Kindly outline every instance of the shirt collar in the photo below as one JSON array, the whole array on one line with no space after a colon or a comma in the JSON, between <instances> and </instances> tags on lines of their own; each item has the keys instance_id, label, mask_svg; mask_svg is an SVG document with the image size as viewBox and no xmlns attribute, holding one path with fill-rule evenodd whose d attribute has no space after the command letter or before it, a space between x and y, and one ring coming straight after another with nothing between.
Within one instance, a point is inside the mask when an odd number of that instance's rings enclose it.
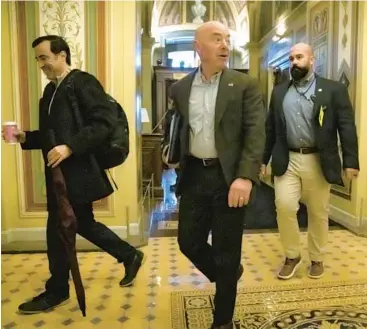
<instances>
[{"instance_id":1,"label":"shirt collar","mask_svg":"<svg viewBox=\"0 0 367 329\"><path fill-rule=\"evenodd\" d=\"M56 77L56 80L53 80L53 81L57 87L58 87L66 76L70 73L71 69L69 66L61 75Z\"/></svg>"},{"instance_id":2,"label":"shirt collar","mask_svg":"<svg viewBox=\"0 0 367 329\"><path fill-rule=\"evenodd\" d=\"M212 84L213 83L217 83L219 80L222 73L222 71L218 72L212 76L210 80L206 80L205 76L203 75L201 70L201 66L199 66L199 68L196 76L197 76L198 81L202 83Z\"/></svg>"},{"instance_id":3,"label":"shirt collar","mask_svg":"<svg viewBox=\"0 0 367 329\"><path fill-rule=\"evenodd\" d=\"M315 76L314 72L311 72L311 74L309 76L304 78L300 81L296 82L294 81L296 85L300 85L300 86L309 84L310 82L314 82L313 81L315 77Z\"/></svg>"}]
</instances>

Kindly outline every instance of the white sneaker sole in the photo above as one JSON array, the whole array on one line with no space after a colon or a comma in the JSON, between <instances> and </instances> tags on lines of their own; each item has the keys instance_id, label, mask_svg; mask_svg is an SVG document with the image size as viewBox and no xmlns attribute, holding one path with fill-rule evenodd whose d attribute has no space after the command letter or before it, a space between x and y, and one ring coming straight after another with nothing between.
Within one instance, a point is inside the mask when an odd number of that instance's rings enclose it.
<instances>
[{"instance_id":1,"label":"white sneaker sole","mask_svg":"<svg viewBox=\"0 0 367 329\"><path fill-rule=\"evenodd\" d=\"M300 259L300 260L295 266L293 270L290 274L286 276L280 275L279 271L277 274L277 275L279 279L286 280L291 279L295 274L299 268L302 264L302 259Z\"/></svg>"}]
</instances>

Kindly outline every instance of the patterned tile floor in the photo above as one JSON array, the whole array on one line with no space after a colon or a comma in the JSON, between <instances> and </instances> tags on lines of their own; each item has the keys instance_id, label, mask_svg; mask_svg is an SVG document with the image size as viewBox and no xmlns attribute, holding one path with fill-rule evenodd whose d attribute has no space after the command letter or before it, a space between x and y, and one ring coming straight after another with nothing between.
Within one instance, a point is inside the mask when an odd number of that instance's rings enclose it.
<instances>
[{"instance_id":1,"label":"patterned tile floor","mask_svg":"<svg viewBox=\"0 0 367 329\"><path fill-rule=\"evenodd\" d=\"M171 317L170 300L171 292L198 289L207 289L213 287L201 273L180 253L175 237L163 237L161 238L151 238L148 245L141 249L149 256L133 287L129 288L119 288L118 283L123 273L122 267L107 254L97 252L79 253L83 282L86 287L87 309L87 317L83 318L77 306L74 290L71 284L71 298L69 303L48 313L36 315L20 315L16 313L17 307L24 300L41 292L48 275L47 259L45 254L28 254L2 255L2 329L61 328L76 329L104 328L141 329L171 329ZM260 286L280 286L294 284L308 284L315 282L307 277L307 269L308 257L306 251L306 234L302 232L302 241L304 248L304 264L295 278L290 281L278 281L275 273L283 258L277 232L263 234L248 234L243 237L242 263L245 268L245 272L239 284L241 288ZM367 279L367 239L356 236L346 230L335 230L330 232L330 236L326 264L326 275L318 282L353 281Z\"/></svg>"}]
</instances>

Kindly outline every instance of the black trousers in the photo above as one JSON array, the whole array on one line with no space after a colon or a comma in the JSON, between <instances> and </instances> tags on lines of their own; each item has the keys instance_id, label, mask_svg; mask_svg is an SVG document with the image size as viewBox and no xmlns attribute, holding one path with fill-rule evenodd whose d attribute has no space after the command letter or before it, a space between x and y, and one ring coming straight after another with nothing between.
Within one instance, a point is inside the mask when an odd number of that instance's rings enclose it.
<instances>
[{"instance_id":1,"label":"black trousers","mask_svg":"<svg viewBox=\"0 0 367 329\"><path fill-rule=\"evenodd\" d=\"M182 185L179 212L178 243L183 254L188 257L195 266L212 282L216 283L214 322L215 326L226 324L232 320L235 304L237 288L237 278L240 261L245 208L228 208L228 196L229 188L225 180L219 163L209 167L205 167L198 162L189 159L181 180ZM210 230L212 234L212 246L207 241Z\"/></svg>"},{"instance_id":2,"label":"black trousers","mask_svg":"<svg viewBox=\"0 0 367 329\"><path fill-rule=\"evenodd\" d=\"M96 245L118 260L119 263L123 262L125 265L131 263L136 253L136 249L126 242L121 239L105 225L96 221L93 213L92 203L82 204L72 205L78 221L78 234ZM46 290L59 296L65 296L69 294L69 272L70 268L66 251L65 246L60 237L58 232L57 225L58 220L57 215L57 210L53 211L49 211L49 215L47 223L47 252L49 263L49 268L51 275L50 279L46 283Z\"/></svg>"}]
</instances>

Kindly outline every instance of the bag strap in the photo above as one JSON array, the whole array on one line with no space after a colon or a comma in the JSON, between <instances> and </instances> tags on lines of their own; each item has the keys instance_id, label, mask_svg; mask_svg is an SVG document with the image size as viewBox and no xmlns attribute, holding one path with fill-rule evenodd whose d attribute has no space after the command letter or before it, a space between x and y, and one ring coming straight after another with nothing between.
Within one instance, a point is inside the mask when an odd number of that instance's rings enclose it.
<instances>
[{"instance_id":1,"label":"bag strap","mask_svg":"<svg viewBox=\"0 0 367 329\"><path fill-rule=\"evenodd\" d=\"M80 110L79 105L78 99L75 90L75 86L74 82L75 74L76 74L81 71L76 69L72 70L69 74L68 80L66 85L67 93L74 115L78 129L79 130L81 130L84 126L84 121ZM109 169L107 169L109 175L116 189L118 191L118 187ZM98 165L98 163L94 155L92 155L92 156Z\"/></svg>"},{"instance_id":2,"label":"bag strap","mask_svg":"<svg viewBox=\"0 0 367 329\"><path fill-rule=\"evenodd\" d=\"M74 83L75 75L80 71L76 69L70 72L67 78L68 78L66 85L67 95L71 105L74 115L78 129L79 130L81 130L84 126L84 122L80 109L78 100L75 89L75 81Z\"/></svg>"}]
</instances>

